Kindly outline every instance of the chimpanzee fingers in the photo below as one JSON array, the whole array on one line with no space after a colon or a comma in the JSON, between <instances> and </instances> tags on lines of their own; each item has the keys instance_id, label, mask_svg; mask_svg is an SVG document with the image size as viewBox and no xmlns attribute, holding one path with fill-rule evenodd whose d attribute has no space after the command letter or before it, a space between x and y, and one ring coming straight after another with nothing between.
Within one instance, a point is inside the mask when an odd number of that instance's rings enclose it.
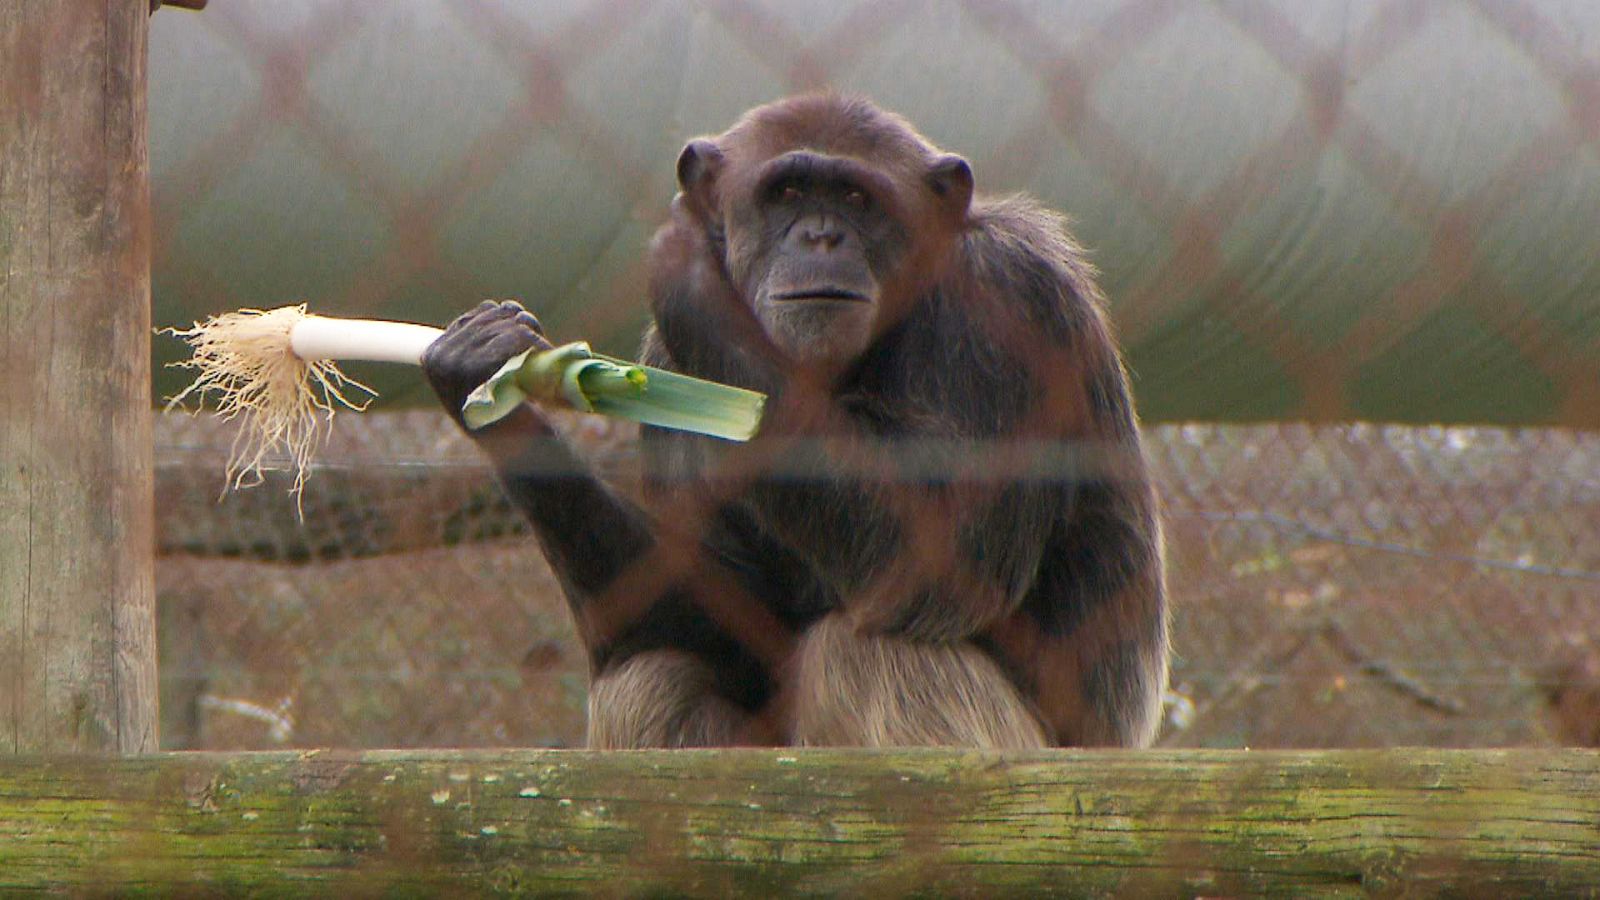
<instances>
[{"instance_id":1,"label":"chimpanzee fingers","mask_svg":"<svg viewBox=\"0 0 1600 900\"><path fill-rule=\"evenodd\" d=\"M519 324L500 330L487 340L482 349L484 356L502 361L530 349L547 349L550 345L541 335Z\"/></svg>"},{"instance_id":2,"label":"chimpanzee fingers","mask_svg":"<svg viewBox=\"0 0 1600 900\"><path fill-rule=\"evenodd\" d=\"M545 338L542 324L539 319L516 300L503 300L498 303L488 315L495 333L490 344L498 351L509 347L513 348L505 355L510 356L532 347L547 349L552 345ZM510 339L507 335L515 335L517 340Z\"/></svg>"},{"instance_id":3,"label":"chimpanzee fingers","mask_svg":"<svg viewBox=\"0 0 1600 900\"><path fill-rule=\"evenodd\" d=\"M482 344L507 328L528 330L542 336L542 325L535 316L528 312L517 301L500 301L486 300L456 318L448 327L445 334L446 346L460 349Z\"/></svg>"},{"instance_id":4,"label":"chimpanzee fingers","mask_svg":"<svg viewBox=\"0 0 1600 900\"><path fill-rule=\"evenodd\" d=\"M423 356L423 372L446 409L460 421L459 411L470 391L494 375L507 360L528 349L548 349L551 345L544 337L541 323L517 301L485 300L456 318L441 337L428 347Z\"/></svg>"},{"instance_id":5,"label":"chimpanzee fingers","mask_svg":"<svg viewBox=\"0 0 1600 900\"><path fill-rule=\"evenodd\" d=\"M524 309L520 311L516 317L516 321L520 324L528 328L540 336L544 336L544 330L540 321L534 314Z\"/></svg>"},{"instance_id":6,"label":"chimpanzee fingers","mask_svg":"<svg viewBox=\"0 0 1600 900\"><path fill-rule=\"evenodd\" d=\"M533 322L537 324L537 319L533 317L519 301L510 299L496 301L485 301L489 308L484 315L486 319L498 323L518 320L524 317L533 318Z\"/></svg>"},{"instance_id":7,"label":"chimpanzee fingers","mask_svg":"<svg viewBox=\"0 0 1600 900\"><path fill-rule=\"evenodd\" d=\"M499 302L492 300L483 300L460 318L472 320L483 320L492 319L499 315L501 307Z\"/></svg>"},{"instance_id":8,"label":"chimpanzee fingers","mask_svg":"<svg viewBox=\"0 0 1600 900\"><path fill-rule=\"evenodd\" d=\"M526 309L520 302L513 300L507 300L500 303L497 312L498 316L509 318L519 325L528 329L541 337L544 337L544 330L541 322L536 315Z\"/></svg>"},{"instance_id":9,"label":"chimpanzee fingers","mask_svg":"<svg viewBox=\"0 0 1600 900\"><path fill-rule=\"evenodd\" d=\"M498 305L493 301L485 300L455 318L446 328L446 336L452 336L470 328L491 315L498 309Z\"/></svg>"},{"instance_id":10,"label":"chimpanzee fingers","mask_svg":"<svg viewBox=\"0 0 1600 900\"><path fill-rule=\"evenodd\" d=\"M494 300L490 299L481 301L476 305L459 316L455 321L462 322L480 320L492 320L513 317L519 313L524 312L525 308L516 300Z\"/></svg>"}]
</instances>

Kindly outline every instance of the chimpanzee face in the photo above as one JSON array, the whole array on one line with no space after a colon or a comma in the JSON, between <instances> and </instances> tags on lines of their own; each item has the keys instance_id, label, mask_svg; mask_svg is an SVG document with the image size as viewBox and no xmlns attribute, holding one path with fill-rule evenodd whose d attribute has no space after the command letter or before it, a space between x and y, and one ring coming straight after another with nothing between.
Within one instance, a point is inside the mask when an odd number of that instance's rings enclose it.
<instances>
[{"instance_id":1,"label":"chimpanzee face","mask_svg":"<svg viewBox=\"0 0 1600 900\"><path fill-rule=\"evenodd\" d=\"M905 281L905 269L917 267L912 253L917 233L949 232L948 224L965 216L971 193L971 172L963 159L940 155L928 163L918 160L909 167L925 174L908 185L897 184L888 167L875 167L855 157L803 149L777 154L740 178L729 178L717 189L720 199L708 197L724 161L721 152L707 141L696 141L686 147L679 161L680 182L687 194L704 196L697 208L716 210L710 225L722 250L729 277L775 345L796 362L838 372L861 356L884 326L896 286ZM937 217L939 222L916 222L917 217ZM908 167L904 160L895 160L900 170Z\"/></svg>"},{"instance_id":2,"label":"chimpanzee face","mask_svg":"<svg viewBox=\"0 0 1600 900\"><path fill-rule=\"evenodd\" d=\"M882 307L883 285L904 255L905 232L888 212L882 197L874 195L871 174L849 160L806 152L792 152L770 162L755 183L748 207L755 214L732 223L727 237L730 272L770 338L794 360L831 367L846 365L866 350Z\"/></svg>"}]
</instances>

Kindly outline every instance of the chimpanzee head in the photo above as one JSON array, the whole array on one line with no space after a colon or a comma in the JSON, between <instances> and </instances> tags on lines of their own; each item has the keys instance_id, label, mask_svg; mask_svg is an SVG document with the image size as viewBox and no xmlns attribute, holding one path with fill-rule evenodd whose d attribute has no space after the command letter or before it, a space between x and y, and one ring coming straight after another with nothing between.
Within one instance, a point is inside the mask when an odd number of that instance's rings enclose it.
<instances>
[{"instance_id":1,"label":"chimpanzee head","mask_svg":"<svg viewBox=\"0 0 1600 900\"><path fill-rule=\"evenodd\" d=\"M966 219L973 189L972 171L962 157L940 153L904 121L863 101L824 94L805 96L754 109L720 137L691 140L678 158L677 173L682 193L720 253L729 280L775 344L796 361L837 370L859 357L876 337L902 317L912 301L935 282Z\"/></svg>"}]
</instances>

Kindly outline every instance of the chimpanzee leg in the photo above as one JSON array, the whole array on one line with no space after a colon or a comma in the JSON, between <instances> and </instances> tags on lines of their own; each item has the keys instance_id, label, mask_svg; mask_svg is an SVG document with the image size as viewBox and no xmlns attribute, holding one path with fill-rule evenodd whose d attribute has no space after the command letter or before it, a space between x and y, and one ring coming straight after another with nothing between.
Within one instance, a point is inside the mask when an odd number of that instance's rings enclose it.
<instances>
[{"instance_id":1,"label":"chimpanzee leg","mask_svg":"<svg viewBox=\"0 0 1600 900\"><path fill-rule=\"evenodd\" d=\"M999 748L1038 748L1050 745L1044 730L1031 708L994 660L978 647L966 642L933 643L892 636L862 634L840 613L819 620L802 638L789 699L794 726L793 743L801 745L891 746L948 745Z\"/></svg>"},{"instance_id":2,"label":"chimpanzee leg","mask_svg":"<svg viewBox=\"0 0 1600 900\"><path fill-rule=\"evenodd\" d=\"M589 692L588 747L598 749L678 748L734 745L751 742L751 716L713 691L713 675L710 666L686 652L658 650L638 654L618 663L594 679Z\"/></svg>"}]
</instances>

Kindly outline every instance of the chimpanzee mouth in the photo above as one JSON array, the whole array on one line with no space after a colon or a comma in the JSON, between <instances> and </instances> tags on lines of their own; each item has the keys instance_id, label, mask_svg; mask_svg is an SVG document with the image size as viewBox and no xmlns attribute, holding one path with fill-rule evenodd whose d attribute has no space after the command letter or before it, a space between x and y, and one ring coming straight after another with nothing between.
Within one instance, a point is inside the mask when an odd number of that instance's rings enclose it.
<instances>
[{"instance_id":1,"label":"chimpanzee mouth","mask_svg":"<svg viewBox=\"0 0 1600 900\"><path fill-rule=\"evenodd\" d=\"M827 287L816 289L811 289L779 293L772 296L773 301L785 302L800 301L807 302L826 301L849 302L869 302L870 298L862 293L838 288Z\"/></svg>"}]
</instances>

